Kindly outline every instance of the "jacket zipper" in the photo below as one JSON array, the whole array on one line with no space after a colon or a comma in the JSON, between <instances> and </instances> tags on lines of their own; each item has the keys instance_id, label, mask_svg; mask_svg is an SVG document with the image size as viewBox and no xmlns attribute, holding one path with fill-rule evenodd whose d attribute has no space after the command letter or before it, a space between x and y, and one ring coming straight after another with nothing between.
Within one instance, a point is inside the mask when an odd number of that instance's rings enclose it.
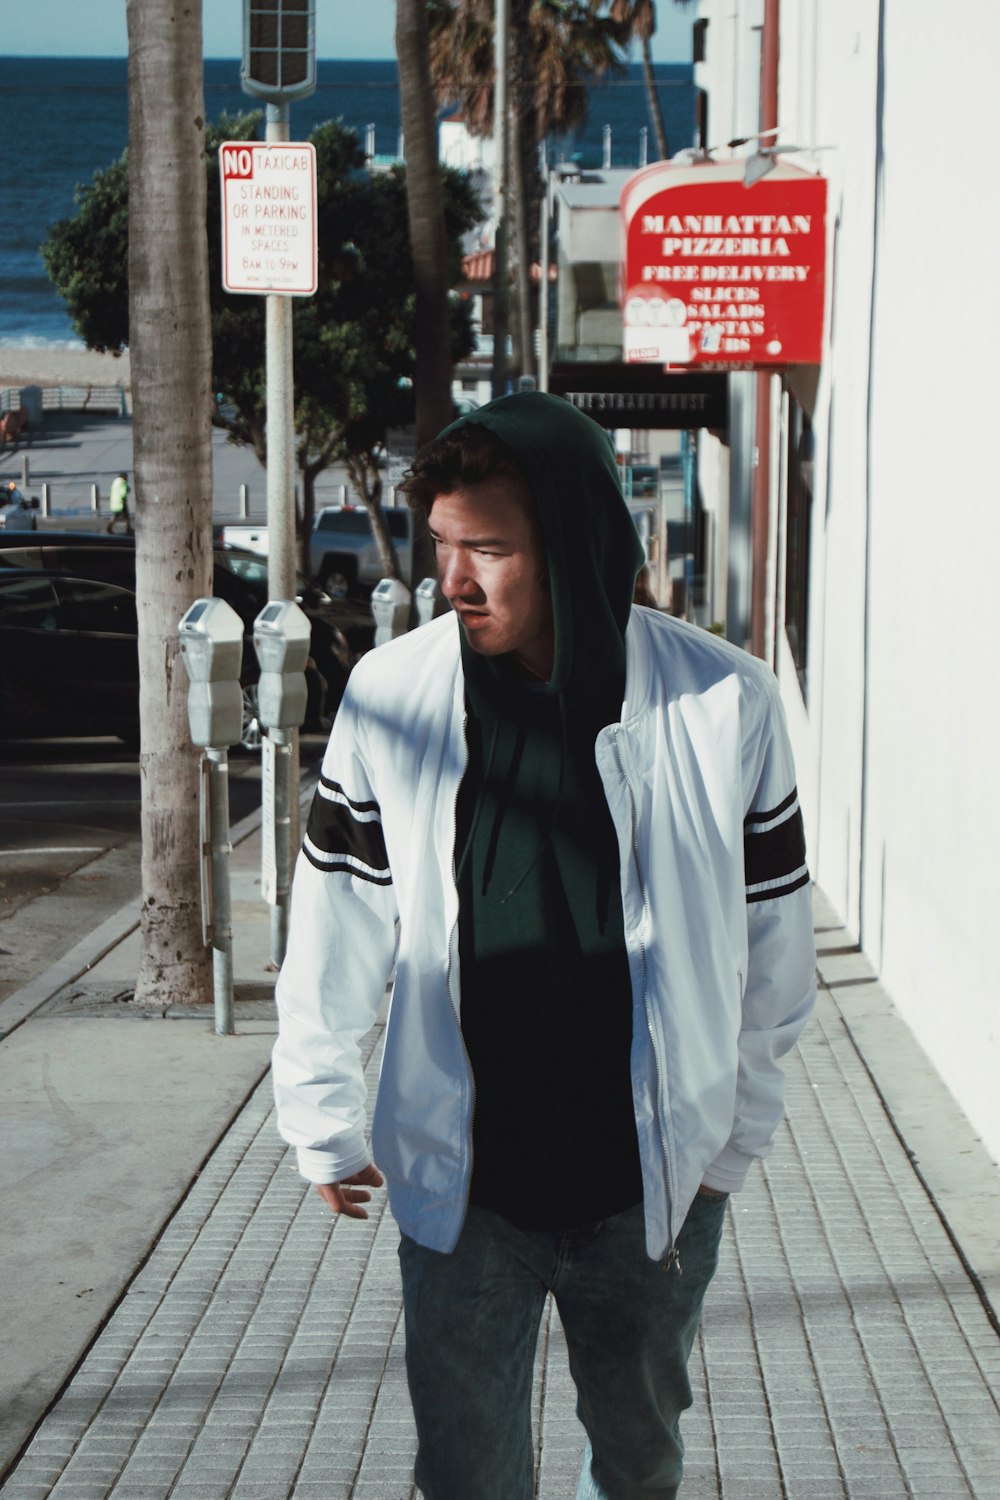
<instances>
[{"instance_id":1,"label":"jacket zipper","mask_svg":"<svg viewBox=\"0 0 1000 1500\"><path fill-rule=\"evenodd\" d=\"M679 1252L673 1240L670 1228L670 1217L673 1198L669 1152L663 1115L663 1080L648 1003L647 962L645 946L640 939L642 963L643 1003L657 1083L657 1115L667 1192L667 1212L668 1246L667 1253L660 1266L665 1271L673 1270L679 1275L682 1271ZM619 771L629 795L632 855L642 899L643 912L647 910L647 897L639 857L635 793L624 762L617 730L613 739Z\"/></svg>"}]
</instances>

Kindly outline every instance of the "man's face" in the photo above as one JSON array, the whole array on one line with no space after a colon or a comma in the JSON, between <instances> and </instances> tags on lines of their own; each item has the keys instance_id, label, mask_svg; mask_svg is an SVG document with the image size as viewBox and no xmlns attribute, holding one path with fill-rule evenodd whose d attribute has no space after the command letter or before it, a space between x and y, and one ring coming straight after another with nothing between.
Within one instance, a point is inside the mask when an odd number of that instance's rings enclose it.
<instances>
[{"instance_id":1,"label":"man's face","mask_svg":"<svg viewBox=\"0 0 1000 1500\"><path fill-rule=\"evenodd\" d=\"M552 673L554 642L552 611L542 541L530 496L503 478L437 496L428 519L443 593L455 609L471 648L487 657L511 653L528 674L546 680Z\"/></svg>"}]
</instances>

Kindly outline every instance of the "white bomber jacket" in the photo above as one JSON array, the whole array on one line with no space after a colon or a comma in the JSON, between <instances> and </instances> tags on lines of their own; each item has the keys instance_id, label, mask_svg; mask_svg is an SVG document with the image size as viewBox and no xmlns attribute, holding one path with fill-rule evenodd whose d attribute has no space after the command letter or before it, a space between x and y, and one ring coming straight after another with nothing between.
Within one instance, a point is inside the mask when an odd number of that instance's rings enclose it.
<instances>
[{"instance_id":1,"label":"white bomber jacket","mask_svg":"<svg viewBox=\"0 0 1000 1500\"><path fill-rule=\"evenodd\" d=\"M697 628L634 606L626 635L626 693L621 722L600 731L594 752L619 842L624 927L633 989L632 1081L643 1176L648 1254L667 1259L700 1182L724 1192L740 1188L751 1160L768 1152L783 1109L782 1055L793 1045L814 1006L815 964L809 885L792 761L775 679L763 663ZM395 975L371 1136L371 1156L386 1177L392 1212L404 1233L439 1252L454 1249L465 1215L470 1179L474 1086L461 1034L457 893L454 878L455 806L466 761L464 697L457 619L451 614L372 652L354 669L334 725L293 886L288 952L277 986L280 1029L272 1064L280 1129L309 1181L334 1182L367 1164L366 1095L358 1044L374 1022L395 963Z\"/></svg>"}]
</instances>

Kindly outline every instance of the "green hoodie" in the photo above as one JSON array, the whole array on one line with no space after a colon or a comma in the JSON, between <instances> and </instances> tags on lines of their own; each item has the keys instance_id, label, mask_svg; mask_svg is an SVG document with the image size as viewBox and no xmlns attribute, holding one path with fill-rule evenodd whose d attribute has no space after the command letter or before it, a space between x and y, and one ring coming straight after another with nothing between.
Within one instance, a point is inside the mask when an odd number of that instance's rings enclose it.
<instances>
[{"instance_id":1,"label":"green hoodie","mask_svg":"<svg viewBox=\"0 0 1000 1500\"><path fill-rule=\"evenodd\" d=\"M528 1229L566 1229L608 1216L638 1202L642 1193L629 1072L632 1002L623 931L617 841L595 762L594 743L598 730L620 718L625 679L624 634L642 550L621 493L613 448L605 431L561 399L533 392L502 398L462 420L488 426L510 449L535 499L546 556L554 622L554 667L549 683L530 682L517 674L508 658L484 658L462 641L470 759L458 799L456 849L460 903L459 932L462 981L462 1027L476 1083L471 1200Z\"/></svg>"}]
</instances>

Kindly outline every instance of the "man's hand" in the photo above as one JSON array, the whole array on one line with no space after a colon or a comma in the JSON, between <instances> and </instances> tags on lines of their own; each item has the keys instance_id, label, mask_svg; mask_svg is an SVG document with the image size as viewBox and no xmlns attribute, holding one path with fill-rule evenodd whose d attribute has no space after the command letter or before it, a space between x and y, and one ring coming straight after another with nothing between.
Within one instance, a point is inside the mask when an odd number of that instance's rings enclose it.
<instances>
[{"instance_id":1,"label":"man's hand","mask_svg":"<svg viewBox=\"0 0 1000 1500\"><path fill-rule=\"evenodd\" d=\"M315 1185L316 1191L334 1213L358 1219L367 1219L368 1213L361 1205L370 1201L371 1195L367 1187L381 1187L385 1181L375 1165L370 1164L339 1182Z\"/></svg>"}]
</instances>

